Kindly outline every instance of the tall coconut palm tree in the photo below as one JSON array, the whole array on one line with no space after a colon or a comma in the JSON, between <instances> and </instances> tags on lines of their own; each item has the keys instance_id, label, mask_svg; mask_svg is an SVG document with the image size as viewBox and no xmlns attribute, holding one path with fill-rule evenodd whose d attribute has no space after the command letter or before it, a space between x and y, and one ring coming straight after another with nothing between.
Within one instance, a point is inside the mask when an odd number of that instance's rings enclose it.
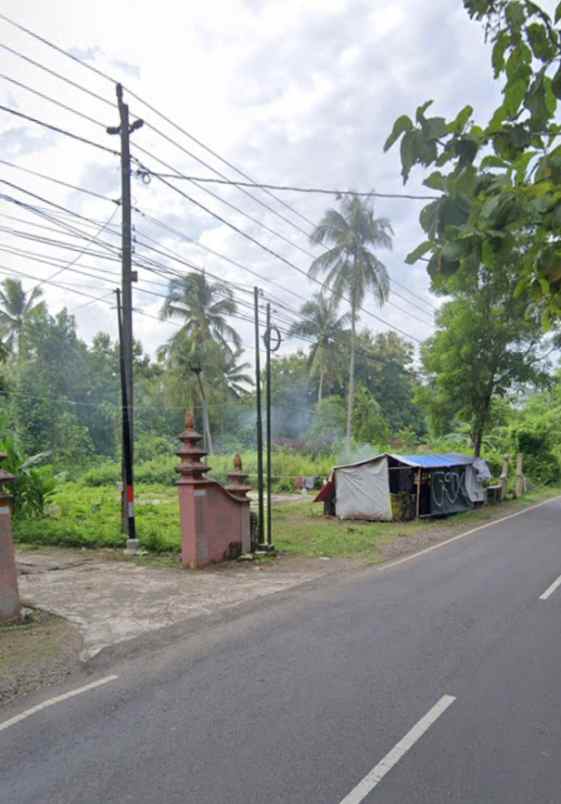
<instances>
[{"instance_id":1,"label":"tall coconut palm tree","mask_svg":"<svg viewBox=\"0 0 561 804\"><path fill-rule=\"evenodd\" d=\"M31 315L45 308L44 302L38 301L43 295L42 291L37 285L28 293L24 290L21 281L6 277L0 284L0 333L4 338L4 346L11 351L17 350L18 356L22 357L23 349L23 332L25 323Z\"/></svg>"},{"instance_id":2,"label":"tall coconut palm tree","mask_svg":"<svg viewBox=\"0 0 561 804\"><path fill-rule=\"evenodd\" d=\"M170 352L174 346L189 341L191 350L191 369L196 376L203 412L204 427L208 452L213 453L206 395L201 375L204 368L203 361L213 345L218 345L226 354L241 350L241 340L239 334L226 320L227 316L236 315L237 307L231 288L221 282L209 282L204 273L193 272L179 278L175 278L169 283L168 293L160 313L162 320L174 318L183 320L183 324L167 345Z\"/></svg>"},{"instance_id":3,"label":"tall coconut palm tree","mask_svg":"<svg viewBox=\"0 0 561 804\"><path fill-rule=\"evenodd\" d=\"M308 366L311 377L318 377L318 403L322 400L324 384L332 354L333 345L337 337L350 322L350 313L339 316L337 312L339 301L332 296L328 298L322 293L317 293L312 299L304 304L300 310L301 321L294 323L289 330L289 336L299 336L313 339L310 349Z\"/></svg>"},{"instance_id":4,"label":"tall coconut palm tree","mask_svg":"<svg viewBox=\"0 0 561 804\"><path fill-rule=\"evenodd\" d=\"M254 384L252 377L247 373L250 368L250 364L246 362L239 362L243 351L241 349L235 352L229 352L225 354L224 371L224 380L227 390L235 399L239 399L247 393L248 387Z\"/></svg>"},{"instance_id":5,"label":"tall coconut palm tree","mask_svg":"<svg viewBox=\"0 0 561 804\"><path fill-rule=\"evenodd\" d=\"M226 317L237 314L237 306L231 289L225 284L218 282L209 282L204 273L192 273L170 280L167 297L161 309L161 320L173 318L183 320L183 325L178 332L188 336L193 344L194 350L200 350L208 340L213 340L225 349L231 349L232 344L236 350L241 347L241 340L236 330L226 322Z\"/></svg>"},{"instance_id":6,"label":"tall coconut palm tree","mask_svg":"<svg viewBox=\"0 0 561 804\"><path fill-rule=\"evenodd\" d=\"M350 302L351 338L346 433L348 446L352 437L352 412L354 393L356 330L359 311L369 290L381 307L389 296L390 282L386 267L370 249L377 248L392 249L393 230L388 218L375 218L372 206L357 197L345 197L340 204L340 210L328 209L310 237L312 243L330 246L327 250L314 260L309 270L309 276L315 278L325 273L325 286L338 301L345 297Z\"/></svg>"}]
</instances>

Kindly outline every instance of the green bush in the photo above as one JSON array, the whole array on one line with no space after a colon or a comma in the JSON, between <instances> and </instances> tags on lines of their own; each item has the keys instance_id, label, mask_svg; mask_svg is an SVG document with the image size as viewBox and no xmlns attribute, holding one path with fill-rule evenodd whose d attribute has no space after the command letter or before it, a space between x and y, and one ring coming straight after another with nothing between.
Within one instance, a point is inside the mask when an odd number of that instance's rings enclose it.
<instances>
[{"instance_id":1,"label":"green bush","mask_svg":"<svg viewBox=\"0 0 561 804\"><path fill-rule=\"evenodd\" d=\"M82 474L79 479L85 485L91 487L95 487L107 485L113 485L119 482L121 470L120 464L114 461L104 461L93 466Z\"/></svg>"},{"instance_id":2,"label":"green bush","mask_svg":"<svg viewBox=\"0 0 561 804\"><path fill-rule=\"evenodd\" d=\"M561 478L561 472L559 462L553 453L546 451L539 455L529 455L525 456L524 465L524 474L536 483L544 485L550 485L555 483Z\"/></svg>"},{"instance_id":3,"label":"green bush","mask_svg":"<svg viewBox=\"0 0 561 804\"><path fill-rule=\"evenodd\" d=\"M15 476L15 481L10 486L9 491L13 498L14 512L14 517L40 517L44 512L47 502L54 492L56 485L52 466L48 465L43 466L39 465L48 458L48 453L42 453L26 458L15 437L7 434L0 442L0 451L5 453L7 457L3 463L2 468L6 471Z\"/></svg>"},{"instance_id":4,"label":"green bush","mask_svg":"<svg viewBox=\"0 0 561 804\"><path fill-rule=\"evenodd\" d=\"M42 519L19 519L15 521L14 531L17 542L91 548L102 547L118 548L125 546L126 538L121 531L120 496L117 490L111 487L90 487L74 482L60 484ZM142 548L157 552L178 551L180 542L180 528L177 490L158 486L145 486L141 484L137 487L136 518L138 536Z\"/></svg>"}]
</instances>

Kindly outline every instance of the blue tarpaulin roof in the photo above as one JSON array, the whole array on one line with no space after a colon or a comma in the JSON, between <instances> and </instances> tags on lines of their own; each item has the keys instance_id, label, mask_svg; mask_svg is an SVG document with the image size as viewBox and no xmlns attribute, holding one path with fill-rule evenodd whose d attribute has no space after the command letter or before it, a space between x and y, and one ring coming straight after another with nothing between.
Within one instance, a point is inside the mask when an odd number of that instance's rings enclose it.
<instances>
[{"instance_id":1,"label":"blue tarpaulin roof","mask_svg":"<svg viewBox=\"0 0 561 804\"><path fill-rule=\"evenodd\" d=\"M458 453L432 453L430 454L418 454L408 455L390 454L390 456L406 464L419 468L438 468L465 465L469 465L473 463L476 458Z\"/></svg>"},{"instance_id":2,"label":"blue tarpaulin roof","mask_svg":"<svg viewBox=\"0 0 561 804\"><path fill-rule=\"evenodd\" d=\"M395 459L401 463L414 468L434 469L447 467L469 465L473 463L476 458L459 453L440 453L403 455L394 453L383 453L378 455L349 464L335 466L334 469L344 469L359 466L388 457Z\"/></svg>"}]
</instances>

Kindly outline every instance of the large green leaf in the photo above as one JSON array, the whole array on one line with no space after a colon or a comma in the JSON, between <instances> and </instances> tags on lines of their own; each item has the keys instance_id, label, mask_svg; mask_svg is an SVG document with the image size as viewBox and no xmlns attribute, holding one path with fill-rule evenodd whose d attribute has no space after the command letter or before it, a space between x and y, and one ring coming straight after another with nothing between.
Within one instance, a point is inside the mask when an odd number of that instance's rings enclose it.
<instances>
[{"instance_id":1,"label":"large green leaf","mask_svg":"<svg viewBox=\"0 0 561 804\"><path fill-rule=\"evenodd\" d=\"M424 118L425 113L428 108L434 103L434 100L429 100L417 108L416 113L416 122L421 123Z\"/></svg>"},{"instance_id":2,"label":"large green leaf","mask_svg":"<svg viewBox=\"0 0 561 804\"><path fill-rule=\"evenodd\" d=\"M440 209L441 200L436 200L425 206L420 213L419 220L422 228L429 237L434 238L437 231L439 210Z\"/></svg>"},{"instance_id":3,"label":"large green leaf","mask_svg":"<svg viewBox=\"0 0 561 804\"><path fill-rule=\"evenodd\" d=\"M495 78L498 78L500 72L504 69L505 63L505 53L511 41L510 33L504 29L498 35L493 48L492 55L492 62Z\"/></svg>"},{"instance_id":4,"label":"large green leaf","mask_svg":"<svg viewBox=\"0 0 561 804\"><path fill-rule=\"evenodd\" d=\"M428 139L437 140L445 136L448 132L448 128L445 119L442 117L436 117L432 118L429 118L422 121L422 131L424 136Z\"/></svg>"},{"instance_id":5,"label":"large green leaf","mask_svg":"<svg viewBox=\"0 0 561 804\"><path fill-rule=\"evenodd\" d=\"M423 181L423 184L431 189L442 191L446 190L446 179L440 171L435 171L430 174L428 178Z\"/></svg>"},{"instance_id":6,"label":"large green leaf","mask_svg":"<svg viewBox=\"0 0 561 804\"><path fill-rule=\"evenodd\" d=\"M528 89L529 77L525 76L508 82L505 88L503 107L507 116L512 118L516 116Z\"/></svg>"},{"instance_id":7,"label":"large green leaf","mask_svg":"<svg viewBox=\"0 0 561 804\"><path fill-rule=\"evenodd\" d=\"M539 23L531 23L526 29L528 39L534 55L538 59L545 62L553 57L555 50L544 25Z\"/></svg>"},{"instance_id":8,"label":"large green leaf","mask_svg":"<svg viewBox=\"0 0 561 804\"><path fill-rule=\"evenodd\" d=\"M408 264L413 264L422 257L422 256L433 248L433 242L429 240L430 241L425 241L418 246L406 256L405 261Z\"/></svg>"},{"instance_id":9,"label":"large green leaf","mask_svg":"<svg viewBox=\"0 0 561 804\"><path fill-rule=\"evenodd\" d=\"M413 124L410 118L406 115L401 115L395 122L391 133L385 143L383 148L384 152L388 151L401 135L413 128Z\"/></svg>"},{"instance_id":10,"label":"large green leaf","mask_svg":"<svg viewBox=\"0 0 561 804\"><path fill-rule=\"evenodd\" d=\"M520 30L525 21L526 17L525 11L522 3L518 0L514 0L506 4L505 14L507 21L512 28L516 31Z\"/></svg>"},{"instance_id":11,"label":"large green leaf","mask_svg":"<svg viewBox=\"0 0 561 804\"><path fill-rule=\"evenodd\" d=\"M453 122L449 124L447 128L449 133L456 133L460 134L471 117L474 111L472 106L466 105L457 115Z\"/></svg>"},{"instance_id":12,"label":"large green leaf","mask_svg":"<svg viewBox=\"0 0 561 804\"><path fill-rule=\"evenodd\" d=\"M478 143L470 137L464 137L455 141L455 148L456 154L459 158L459 166L464 167L472 164L478 152Z\"/></svg>"},{"instance_id":13,"label":"large green leaf","mask_svg":"<svg viewBox=\"0 0 561 804\"><path fill-rule=\"evenodd\" d=\"M544 73L540 71L532 83L526 96L524 104L530 113L532 118L532 127L539 130L545 127L550 114L548 101L546 97L546 85Z\"/></svg>"},{"instance_id":14,"label":"large green leaf","mask_svg":"<svg viewBox=\"0 0 561 804\"><path fill-rule=\"evenodd\" d=\"M551 89L554 95L557 99L561 99L561 64L556 72L551 81Z\"/></svg>"},{"instance_id":15,"label":"large green leaf","mask_svg":"<svg viewBox=\"0 0 561 804\"><path fill-rule=\"evenodd\" d=\"M427 165L426 159L430 157L426 150L430 143L427 143L420 132L416 130L410 130L405 132L402 138L400 148L402 167L402 176L405 183L408 179L411 169L417 161L421 161ZM433 151L437 152L435 146Z\"/></svg>"}]
</instances>

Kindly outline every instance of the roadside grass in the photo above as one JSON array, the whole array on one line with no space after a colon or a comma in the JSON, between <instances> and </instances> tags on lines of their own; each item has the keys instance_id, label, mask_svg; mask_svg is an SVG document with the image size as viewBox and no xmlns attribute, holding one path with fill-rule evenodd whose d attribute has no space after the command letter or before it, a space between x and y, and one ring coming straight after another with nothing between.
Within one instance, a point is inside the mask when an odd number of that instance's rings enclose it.
<instances>
[{"instance_id":1,"label":"roadside grass","mask_svg":"<svg viewBox=\"0 0 561 804\"><path fill-rule=\"evenodd\" d=\"M52 545L93 548L106 547L117 548L125 546L126 539L120 528L120 494L114 486L89 487L78 483L65 483L54 494L46 516L38 519L19 519L14 522L14 537L19 544L34 545ZM157 553L179 551L180 535L177 490L174 486L158 485L139 485L137 489L136 514L138 533L142 548Z\"/></svg>"},{"instance_id":2,"label":"roadside grass","mask_svg":"<svg viewBox=\"0 0 561 804\"><path fill-rule=\"evenodd\" d=\"M560 486L533 489L523 499L483 507L470 512L440 519L387 523L344 521L323 517L321 504L298 500L275 505L273 511L273 539L276 547L287 554L313 557L354 558L376 562L383 559L382 549L397 539L429 531L442 538L498 518L560 494ZM76 482L69 482L62 485L54 495L46 517L38 519L21 519L14 522L15 539L20 545L30 550L45 545L93 548L123 548L126 540L120 529L120 495L116 488L104 486L92 487ZM173 565L180 546L180 534L177 489L173 486L158 484L140 484L137 488L136 516L138 534L142 548L152 554L142 559L153 564L159 554L157 563L163 566Z\"/></svg>"},{"instance_id":3,"label":"roadside grass","mask_svg":"<svg viewBox=\"0 0 561 804\"><path fill-rule=\"evenodd\" d=\"M397 539L431 531L437 538L439 534L444 538L502 517L561 494L561 487L540 487L528 492L523 499L508 501L501 504L484 506L472 511L438 519L427 519L405 522L380 523L356 521L341 521L323 516L321 505L308 502L290 503L274 506L274 543L277 548L291 554L315 557L323 556L333 558L360 558L375 562L383 560L381 549Z\"/></svg>"}]
</instances>

